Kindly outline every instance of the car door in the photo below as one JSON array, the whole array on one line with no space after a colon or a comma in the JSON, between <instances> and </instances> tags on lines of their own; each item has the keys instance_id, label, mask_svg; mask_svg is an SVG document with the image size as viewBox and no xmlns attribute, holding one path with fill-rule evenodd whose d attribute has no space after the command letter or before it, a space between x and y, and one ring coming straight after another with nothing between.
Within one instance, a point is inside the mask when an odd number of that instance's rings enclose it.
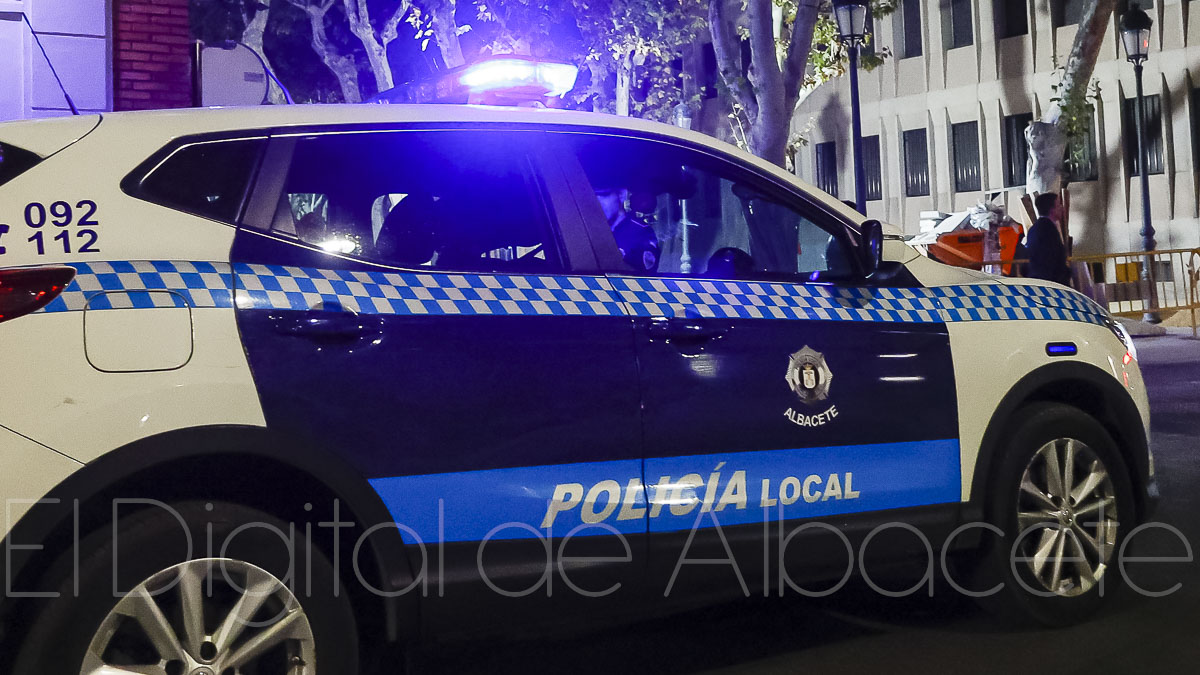
<instances>
[{"instance_id":1,"label":"car door","mask_svg":"<svg viewBox=\"0 0 1200 675\"><path fill-rule=\"evenodd\" d=\"M425 617L431 625L469 631L473 622L492 624L516 605L535 607L552 597L568 599L572 584L592 595L640 582L645 526L636 366L631 323L603 276L568 272L595 266L590 247L579 245L579 218L572 201L564 202L561 172L543 153L533 130L326 129L273 135L251 206L233 247L238 320L269 427L340 454L368 479L401 529L414 569L427 572Z\"/></svg>"},{"instance_id":2,"label":"car door","mask_svg":"<svg viewBox=\"0 0 1200 675\"><path fill-rule=\"evenodd\" d=\"M856 246L846 222L793 188L709 152L650 138L565 134L563 142L579 161L579 198L592 222L598 257L635 320L643 402L643 427L654 589L687 602L695 596L738 595L782 583L781 568L791 580L819 562L812 545L791 545L791 533L805 522L822 522L844 535L859 513L900 517L932 504L955 508L960 495L956 400L947 333L936 304L901 267L893 266L865 280L851 254ZM623 190L622 223L631 215L644 230L640 239L653 255L630 258L607 198ZM830 551L834 568L852 563L835 532L808 527ZM586 208L595 190L601 208Z\"/></svg>"}]
</instances>

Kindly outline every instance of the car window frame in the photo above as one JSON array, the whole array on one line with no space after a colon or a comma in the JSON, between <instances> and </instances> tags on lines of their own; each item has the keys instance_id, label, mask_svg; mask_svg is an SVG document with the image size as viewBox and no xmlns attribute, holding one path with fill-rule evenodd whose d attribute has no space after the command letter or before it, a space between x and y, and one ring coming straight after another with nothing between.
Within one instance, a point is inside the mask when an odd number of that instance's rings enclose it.
<instances>
[{"instance_id":1,"label":"car window frame","mask_svg":"<svg viewBox=\"0 0 1200 675\"><path fill-rule=\"evenodd\" d=\"M650 142L701 155L707 160L729 169L727 176L760 192L766 197L789 208L838 240L849 257L855 273L849 276L835 277L820 282L846 286L872 283L862 268L862 262L856 254L859 248L851 232L856 230L850 222L827 208L795 186L739 162L735 158L698 144L670 136L613 129L576 127L551 129L549 133L563 139L557 153L569 177L573 195L586 219L585 223L590 240L596 248L595 254L604 274L643 278L672 278L706 280L710 277L698 275L678 275L630 270L625 265L582 166L565 137L572 135L600 136ZM781 274L769 277L737 277L738 281L789 283L812 283L801 273L793 275Z\"/></svg>"},{"instance_id":2,"label":"car window frame","mask_svg":"<svg viewBox=\"0 0 1200 675\"><path fill-rule=\"evenodd\" d=\"M573 199L564 199L568 191L562 169L538 142L522 146L524 168L540 207L544 211L543 224L546 243L561 264L559 268L542 272L475 270L402 266L358 256L325 251L313 245L272 231L273 220L285 185L298 139L321 135L381 133L492 132L538 132L541 127L503 124L445 124L411 123L407 124L385 124L320 125L276 128L270 131L254 192L250 197L240 224L242 231L317 252L329 258L371 268L422 273L469 274L504 274L536 276L569 274L581 267L591 269L597 268L592 250L581 233L583 222Z\"/></svg>"}]
</instances>

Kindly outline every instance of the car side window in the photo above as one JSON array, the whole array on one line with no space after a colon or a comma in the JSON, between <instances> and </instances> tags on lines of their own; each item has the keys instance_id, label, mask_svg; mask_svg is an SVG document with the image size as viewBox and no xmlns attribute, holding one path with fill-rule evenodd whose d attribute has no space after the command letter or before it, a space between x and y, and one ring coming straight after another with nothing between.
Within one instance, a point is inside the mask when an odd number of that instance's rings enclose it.
<instances>
[{"instance_id":1,"label":"car side window","mask_svg":"<svg viewBox=\"0 0 1200 675\"><path fill-rule=\"evenodd\" d=\"M41 159L38 155L15 146L0 142L0 185L5 184L39 163Z\"/></svg>"},{"instance_id":2,"label":"car side window","mask_svg":"<svg viewBox=\"0 0 1200 675\"><path fill-rule=\"evenodd\" d=\"M155 164L147 174L138 169L123 184L123 188L132 195L155 203L227 223L235 223L265 140L261 138L191 142L171 150L165 158L152 158L149 163Z\"/></svg>"},{"instance_id":3,"label":"car side window","mask_svg":"<svg viewBox=\"0 0 1200 675\"><path fill-rule=\"evenodd\" d=\"M674 276L811 280L849 276L854 269L840 240L803 212L797 204L768 187L759 186L745 171L702 153L650 140L573 133L570 139L610 229L624 265L620 272Z\"/></svg>"},{"instance_id":4,"label":"car side window","mask_svg":"<svg viewBox=\"0 0 1200 675\"><path fill-rule=\"evenodd\" d=\"M387 131L383 132L322 134L298 137L271 231L329 252L398 267L464 271L531 272L562 270L547 211L520 140L505 132L469 131Z\"/></svg>"}]
</instances>

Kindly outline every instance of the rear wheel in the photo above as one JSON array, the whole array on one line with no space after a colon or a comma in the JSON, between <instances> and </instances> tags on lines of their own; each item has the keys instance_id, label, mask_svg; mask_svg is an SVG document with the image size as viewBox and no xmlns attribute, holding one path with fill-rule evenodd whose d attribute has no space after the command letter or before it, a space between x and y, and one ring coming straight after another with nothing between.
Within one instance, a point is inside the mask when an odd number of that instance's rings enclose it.
<instances>
[{"instance_id":1,"label":"rear wheel","mask_svg":"<svg viewBox=\"0 0 1200 675\"><path fill-rule=\"evenodd\" d=\"M16 672L91 675L129 673L164 675L303 675L358 672L357 639L353 610L328 560L307 539L276 518L255 510L229 504L182 503L165 508L152 505L81 541L77 593L70 553L52 567L48 575L60 580L59 593L36 618L18 656ZM219 552L219 557L206 557L210 547Z\"/></svg>"},{"instance_id":2,"label":"rear wheel","mask_svg":"<svg viewBox=\"0 0 1200 675\"><path fill-rule=\"evenodd\" d=\"M988 594L980 599L984 605L1007 618L1023 622L1031 620L1048 625L1067 625L1091 618L1117 589L1120 580L1111 568L1124 536L1135 524L1133 494L1127 469L1110 436L1098 422L1075 407L1048 403L1028 406L1017 413L1018 425L1009 435L1004 457L989 496L988 521L1003 534L988 532L975 590ZM1001 583L1001 590L992 592Z\"/></svg>"}]
</instances>

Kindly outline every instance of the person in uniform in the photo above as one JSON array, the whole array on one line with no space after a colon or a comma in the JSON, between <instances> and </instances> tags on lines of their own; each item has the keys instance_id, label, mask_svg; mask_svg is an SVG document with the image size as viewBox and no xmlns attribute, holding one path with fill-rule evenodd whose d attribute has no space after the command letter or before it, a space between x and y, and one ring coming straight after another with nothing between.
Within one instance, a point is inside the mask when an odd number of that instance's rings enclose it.
<instances>
[{"instance_id":1,"label":"person in uniform","mask_svg":"<svg viewBox=\"0 0 1200 675\"><path fill-rule=\"evenodd\" d=\"M660 247L655 231L652 227L627 211L625 205L628 199L629 191L624 188L604 188L596 190L596 195L604 212L624 261L634 270L640 272L654 272L658 271Z\"/></svg>"}]
</instances>

